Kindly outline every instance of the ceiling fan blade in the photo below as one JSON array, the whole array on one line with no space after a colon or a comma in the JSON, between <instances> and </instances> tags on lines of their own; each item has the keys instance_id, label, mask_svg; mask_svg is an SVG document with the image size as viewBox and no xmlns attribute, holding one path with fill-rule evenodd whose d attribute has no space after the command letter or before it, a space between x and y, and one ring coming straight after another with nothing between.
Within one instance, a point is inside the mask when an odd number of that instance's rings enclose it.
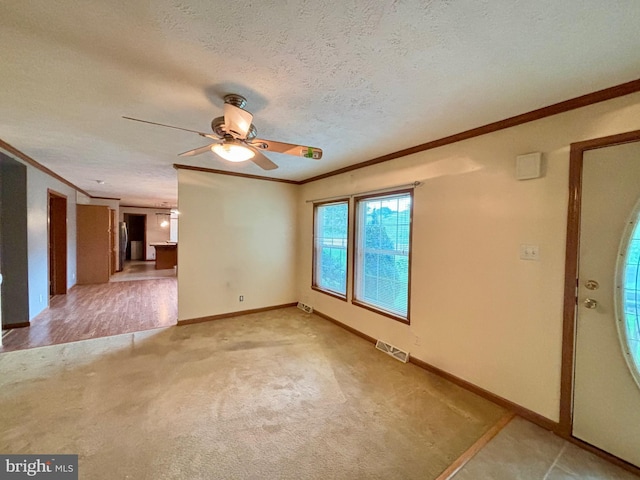
<instances>
[{"instance_id":1,"label":"ceiling fan blade","mask_svg":"<svg viewBox=\"0 0 640 480\"><path fill-rule=\"evenodd\" d=\"M253 116L251 113L244 110L229 103L224 103L224 120L226 132L230 134L235 138L242 140L246 138L252 123Z\"/></svg>"},{"instance_id":2,"label":"ceiling fan blade","mask_svg":"<svg viewBox=\"0 0 640 480\"><path fill-rule=\"evenodd\" d=\"M265 156L259 151L254 148L250 149L256 154L250 160L254 163L260 167L265 170L271 170L279 168L277 165Z\"/></svg>"},{"instance_id":3,"label":"ceiling fan blade","mask_svg":"<svg viewBox=\"0 0 640 480\"><path fill-rule=\"evenodd\" d=\"M151 124L152 125L161 126L174 129L195 133L201 136L218 140L218 137L211 134L206 133L193 130L160 123L143 120L125 116L122 116L122 118L143 123Z\"/></svg>"},{"instance_id":4,"label":"ceiling fan blade","mask_svg":"<svg viewBox=\"0 0 640 480\"><path fill-rule=\"evenodd\" d=\"M269 151L315 159L318 160L322 158L323 151L319 148L292 144L262 139L256 139L251 141L250 145L259 149Z\"/></svg>"},{"instance_id":5,"label":"ceiling fan blade","mask_svg":"<svg viewBox=\"0 0 640 480\"><path fill-rule=\"evenodd\" d=\"M192 156L199 155L203 153L210 152L212 146L216 143L214 143L194 149L178 154L182 157L187 156Z\"/></svg>"}]
</instances>

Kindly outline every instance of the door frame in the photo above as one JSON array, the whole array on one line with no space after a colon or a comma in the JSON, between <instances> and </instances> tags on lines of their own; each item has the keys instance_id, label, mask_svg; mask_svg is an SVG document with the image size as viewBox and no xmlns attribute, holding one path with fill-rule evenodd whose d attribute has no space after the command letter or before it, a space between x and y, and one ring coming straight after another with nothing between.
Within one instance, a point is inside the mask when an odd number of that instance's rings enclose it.
<instances>
[{"instance_id":1,"label":"door frame","mask_svg":"<svg viewBox=\"0 0 640 480\"><path fill-rule=\"evenodd\" d=\"M115 274L118 270L117 265L117 261L116 247L118 244L118 232L116 214L116 210L110 207L109 237L110 235L110 275Z\"/></svg>"},{"instance_id":2,"label":"door frame","mask_svg":"<svg viewBox=\"0 0 640 480\"><path fill-rule=\"evenodd\" d=\"M67 196L48 188L47 193L47 211L48 215L47 230L47 234L48 250L47 248L49 279L49 296L63 294L67 294L67 271L68 267L67 262ZM52 209L52 201L58 205ZM55 232L61 233L55 236ZM54 238L52 242L52 234L54 234ZM53 258L51 253L53 248Z\"/></svg>"},{"instance_id":3,"label":"door frame","mask_svg":"<svg viewBox=\"0 0 640 480\"><path fill-rule=\"evenodd\" d=\"M128 237L127 244L125 248L125 252L130 248L131 238L130 217L142 217L143 221L143 238L142 251L143 261L147 261L147 213L137 213L123 212L123 220L126 224L128 229ZM125 254L125 260L126 258L126 252Z\"/></svg>"},{"instance_id":4,"label":"door frame","mask_svg":"<svg viewBox=\"0 0 640 480\"><path fill-rule=\"evenodd\" d=\"M591 150L629 143L640 142L640 130L573 143L570 146L569 187L569 197L567 219L564 295L562 350L560 405L558 433L563 437L600 456L605 458L622 467L640 475L640 469L610 454L588 444L572 436L573 420L574 369L575 365L575 337L576 333L579 244L582 197L582 178L584 153Z\"/></svg>"}]
</instances>

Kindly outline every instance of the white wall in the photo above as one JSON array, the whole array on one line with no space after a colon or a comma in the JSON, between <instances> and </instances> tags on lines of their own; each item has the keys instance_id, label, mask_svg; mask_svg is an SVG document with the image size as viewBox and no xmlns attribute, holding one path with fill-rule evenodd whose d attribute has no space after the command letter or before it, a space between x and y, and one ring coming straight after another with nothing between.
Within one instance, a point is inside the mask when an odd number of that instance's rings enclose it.
<instances>
[{"instance_id":1,"label":"white wall","mask_svg":"<svg viewBox=\"0 0 640 480\"><path fill-rule=\"evenodd\" d=\"M166 208L162 209L144 208L134 207L120 207L119 214L119 221L124 221L124 213L133 214L146 215L146 260L154 260L156 255L155 248L151 246L151 243L168 242L170 238L170 232L168 227L160 227L160 221L155 213L160 213L169 214L170 210ZM168 220L168 216L161 217Z\"/></svg>"},{"instance_id":2,"label":"white wall","mask_svg":"<svg viewBox=\"0 0 640 480\"><path fill-rule=\"evenodd\" d=\"M290 303L297 300L295 278L297 202L297 185L184 170L178 170L178 191L180 218L180 238L178 250L178 319L183 320ZM244 302L239 302L239 295L244 295Z\"/></svg>"},{"instance_id":3,"label":"white wall","mask_svg":"<svg viewBox=\"0 0 640 480\"><path fill-rule=\"evenodd\" d=\"M30 165L27 165L27 204L28 216L27 220L29 289L29 320L33 318L48 306L49 292L48 236L48 189L51 189L67 197L67 287L71 288L76 282L76 190L59 181Z\"/></svg>"},{"instance_id":4,"label":"white wall","mask_svg":"<svg viewBox=\"0 0 640 480\"><path fill-rule=\"evenodd\" d=\"M380 338L409 351L411 355L553 420L559 419L563 292L568 184L569 146L573 142L640 129L640 97L638 93L487 135L303 185L298 203L298 299L320 311L375 338ZM312 290L311 282L313 206L304 200L354 193L414 182L425 182L415 190L413 226L411 322L409 326ZM516 154L543 151L547 165L546 175L541 179L518 181L514 178ZM519 260L519 244L536 244L540 246L540 261Z\"/></svg>"},{"instance_id":5,"label":"white wall","mask_svg":"<svg viewBox=\"0 0 640 480\"><path fill-rule=\"evenodd\" d=\"M91 197L88 196L80 192L76 191L76 204L79 205L87 205L91 204Z\"/></svg>"}]
</instances>

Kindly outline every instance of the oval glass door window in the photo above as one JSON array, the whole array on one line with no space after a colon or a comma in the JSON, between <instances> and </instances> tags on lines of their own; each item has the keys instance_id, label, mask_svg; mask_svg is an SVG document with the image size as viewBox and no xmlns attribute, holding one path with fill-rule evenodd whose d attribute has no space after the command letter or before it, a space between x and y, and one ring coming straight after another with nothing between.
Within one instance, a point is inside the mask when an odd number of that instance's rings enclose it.
<instances>
[{"instance_id":1,"label":"oval glass door window","mask_svg":"<svg viewBox=\"0 0 640 480\"><path fill-rule=\"evenodd\" d=\"M624 260L622 271L622 284L621 293L619 297L617 321L620 338L627 363L636 382L640 388L640 223L640 204L636 209L633 222L629 223L625 238L622 244L619 258Z\"/></svg>"}]
</instances>

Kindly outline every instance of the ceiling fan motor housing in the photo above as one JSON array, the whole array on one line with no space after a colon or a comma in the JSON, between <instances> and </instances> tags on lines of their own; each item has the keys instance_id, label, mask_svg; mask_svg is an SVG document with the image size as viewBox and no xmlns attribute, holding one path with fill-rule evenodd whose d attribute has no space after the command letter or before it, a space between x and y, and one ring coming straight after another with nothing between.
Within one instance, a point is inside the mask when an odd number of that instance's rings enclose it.
<instances>
[{"instance_id":1,"label":"ceiling fan motor housing","mask_svg":"<svg viewBox=\"0 0 640 480\"><path fill-rule=\"evenodd\" d=\"M223 138L228 133L225 126L224 117L220 116L213 119L211 125L212 130L218 137ZM257 136L257 130L253 124L251 124L248 132L247 133L246 140L249 141L253 139Z\"/></svg>"},{"instance_id":2,"label":"ceiling fan motor housing","mask_svg":"<svg viewBox=\"0 0 640 480\"><path fill-rule=\"evenodd\" d=\"M227 94L224 98L224 102L235 106L242 109L245 107L247 102L245 97L242 96L237 94Z\"/></svg>"}]
</instances>

